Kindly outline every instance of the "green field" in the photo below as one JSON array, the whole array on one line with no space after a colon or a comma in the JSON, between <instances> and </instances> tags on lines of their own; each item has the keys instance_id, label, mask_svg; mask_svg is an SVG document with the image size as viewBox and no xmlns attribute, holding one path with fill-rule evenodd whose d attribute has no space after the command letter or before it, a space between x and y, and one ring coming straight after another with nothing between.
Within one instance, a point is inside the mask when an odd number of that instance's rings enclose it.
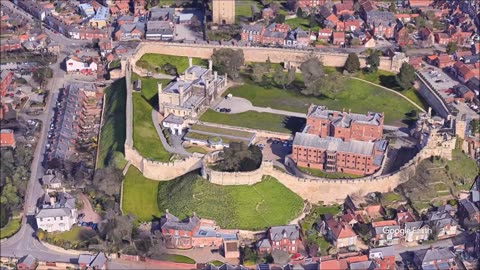
<instances>
[{"instance_id":1,"label":"green field","mask_svg":"<svg viewBox=\"0 0 480 270\"><path fill-rule=\"evenodd\" d=\"M144 177L137 168L131 166L124 178L122 200L122 210L124 214L132 214L140 221L152 221L153 216L160 217L161 213L157 205L157 193L159 181L150 180Z\"/></svg>"},{"instance_id":2,"label":"green field","mask_svg":"<svg viewBox=\"0 0 480 270\"><path fill-rule=\"evenodd\" d=\"M303 30L311 30L316 32L318 31L320 27L319 26L315 26L311 28L310 27L310 20L307 18L300 18L299 17L295 18L289 19L285 21L285 24L289 25L291 29L294 29L299 28Z\"/></svg>"},{"instance_id":3,"label":"green field","mask_svg":"<svg viewBox=\"0 0 480 270\"><path fill-rule=\"evenodd\" d=\"M0 229L0 239L7 238L13 235L20 229L21 225L21 219L11 218L9 221L4 227Z\"/></svg>"},{"instance_id":4,"label":"green field","mask_svg":"<svg viewBox=\"0 0 480 270\"><path fill-rule=\"evenodd\" d=\"M109 88L105 89L105 110L103 113L103 125L100 134L100 143L98 150L97 170L111 164L118 168L123 168L126 163L123 153L124 153L124 144L126 136L125 128L126 120L125 121L126 113L126 90L125 79L115 81Z\"/></svg>"},{"instance_id":5,"label":"green field","mask_svg":"<svg viewBox=\"0 0 480 270\"><path fill-rule=\"evenodd\" d=\"M175 254L164 254L160 256L159 259L163 261L168 261L178 263L195 264L195 260L186 256Z\"/></svg>"},{"instance_id":6,"label":"green field","mask_svg":"<svg viewBox=\"0 0 480 270\"><path fill-rule=\"evenodd\" d=\"M180 218L184 218L196 212L200 217L214 219L221 228L233 228L254 230L263 229L269 226L285 224L299 214L303 206L303 200L275 179L268 176L261 182L251 186L223 186L213 184L193 173L183 176L171 181L154 181L146 178L135 168L131 167L124 178L123 189L123 198L122 209L124 214L133 214L139 221L149 221L154 217L159 217L166 208L173 214Z\"/></svg>"},{"instance_id":7,"label":"green field","mask_svg":"<svg viewBox=\"0 0 480 270\"><path fill-rule=\"evenodd\" d=\"M202 147L198 146L189 146L185 147L185 150L190 153L194 153L207 154L208 152L207 150Z\"/></svg>"},{"instance_id":8,"label":"green field","mask_svg":"<svg viewBox=\"0 0 480 270\"><path fill-rule=\"evenodd\" d=\"M235 4L235 20L237 23L241 21L242 17L250 19L252 16L252 11L251 7L252 5L256 5L260 13L262 9L262 5L257 1L251 0L242 0L240 1L236 1Z\"/></svg>"},{"instance_id":9,"label":"green field","mask_svg":"<svg viewBox=\"0 0 480 270\"><path fill-rule=\"evenodd\" d=\"M324 170L310 168L300 167L298 167L299 170L305 173L313 176L331 179L342 179L342 178L346 179L350 179L359 178L363 176L351 174L338 172L333 173L329 173L322 171Z\"/></svg>"},{"instance_id":10,"label":"green field","mask_svg":"<svg viewBox=\"0 0 480 270\"><path fill-rule=\"evenodd\" d=\"M416 108L415 106L399 96L368 83L352 79L345 80L345 90L337 95L336 99L332 99L321 97L305 96L294 90L286 90L274 87L265 88L244 78L245 84L229 89L227 93L230 93L235 96L245 98L252 102L254 106L265 107L270 107L276 109L298 112L306 112L310 104L324 105L333 110L351 109L352 112L359 113L367 113L368 111L385 112L385 124L390 125L401 125L403 120L407 120L406 114ZM277 119L270 119L270 121L275 120L275 124L282 123ZM267 121L262 123L267 123L272 124ZM239 113L234 116L240 116ZM211 121L203 120L207 122Z\"/></svg>"},{"instance_id":11,"label":"green field","mask_svg":"<svg viewBox=\"0 0 480 270\"><path fill-rule=\"evenodd\" d=\"M188 132L185 136L185 138L188 138L202 140L206 141L210 139L217 138L221 138L223 143L238 142L246 142L245 140L233 139L228 137L220 136L215 136L209 135L193 132Z\"/></svg>"},{"instance_id":12,"label":"green field","mask_svg":"<svg viewBox=\"0 0 480 270\"><path fill-rule=\"evenodd\" d=\"M270 131L290 134L299 131L301 127L305 124L305 119L296 117L289 117L281 115L269 113L261 113L253 111L249 111L232 115L231 114L220 113L210 109L201 116L200 120L206 122L235 126L250 128L254 129Z\"/></svg>"},{"instance_id":13,"label":"green field","mask_svg":"<svg viewBox=\"0 0 480 270\"><path fill-rule=\"evenodd\" d=\"M236 186L224 186L212 184L206 180L190 173L173 181L161 182L159 186L158 201L159 209L167 209L181 219L195 212L201 217L214 219L221 228L233 228L253 230L265 229L269 226L286 224L300 213L303 203L302 199L270 176L265 176L263 181L251 186L244 185Z\"/></svg>"},{"instance_id":14,"label":"green field","mask_svg":"<svg viewBox=\"0 0 480 270\"><path fill-rule=\"evenodd\" d=\"M145 99L149 101L149 103L153 106L157 106L158 104L158 83L162 83L162 85L163 89L165 87L169 84L171 80L165 79L158 79L151 77L141 77L137 74L132 72L132 76L131 80L132 82L138 79L140 79L142 83L142 88L141 92Z\"/></svg>"},{"instance_id":15,"label":"green field","mask_svg":"<svg viewBox=\"0 0 480 270\"><path fill-rule=\"evenodd\" d=\"M166 162L170 160L171 154L166 151L163 146L158 135L152 120L152 106L142 94L138 93L132 93L132 100L134 109L133 122L133 139L134 147L144 158Z\"/></svg>"},{"instance_id":16,"label":"green field","mask_svg":"<svg viewBox=\"0 0 480 270\"><path fill-rule=\"evenodd\" d=\"M146 69L154 73L156 67L160 67L168 63L176 67L178 73L184 72L188 67L188 57L184 56L165 55L161 54L146 53L137 61L136 65ZM197 58L193 58L192 61L194 65L201 65L205 66L208 65L208 61L203 59Z\"/></svg>"},{"instance_id":17,"label":"green field","mask_svg":"<svg viewBox=\"0 0 480 270\"><path fill-rule=\"evenodd\" d=\"M43 231L39 231L38 234L45 233L45 241L51 244L60 246L67 249L73 248L74 249L79 248L79 245L87 244L89 240L82 239L82 233L84 239L86 234L91 234L95 235L95 233L92 229L75 225L68 231L62 232L57 232L47 233Z\"/></svg>"},{"instance_id":18,"label":"green field","mask_svg":"<svg viewBox=\"0 0 480 270\"><path fill-rule=\"evenodd\" d=\"M230 129L227 129L215 127L196 124L194 124L190 129L190 131L200 131L212 133L222 135L227 135L245 138L251 138L254 134L250 132L243 131Z\"/></svg>"}]
</instances>

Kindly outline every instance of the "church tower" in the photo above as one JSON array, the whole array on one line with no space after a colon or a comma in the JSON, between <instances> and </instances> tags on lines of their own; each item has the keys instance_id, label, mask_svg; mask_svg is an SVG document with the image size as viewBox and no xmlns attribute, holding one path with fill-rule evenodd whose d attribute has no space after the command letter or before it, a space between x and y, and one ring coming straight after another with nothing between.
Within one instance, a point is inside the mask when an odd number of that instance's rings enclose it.
<instances>
[{"instance_id":1,"label":"church tower","mask_svg":"<svg viewBox=\"0 0 480 270\"><path fill-rule=\"evenodd\" d=\"M213 1L212 10L212 19L213 23L218 24L233 24L235 21L235 0L211 0Z\"/></svg>"}]
</instances>

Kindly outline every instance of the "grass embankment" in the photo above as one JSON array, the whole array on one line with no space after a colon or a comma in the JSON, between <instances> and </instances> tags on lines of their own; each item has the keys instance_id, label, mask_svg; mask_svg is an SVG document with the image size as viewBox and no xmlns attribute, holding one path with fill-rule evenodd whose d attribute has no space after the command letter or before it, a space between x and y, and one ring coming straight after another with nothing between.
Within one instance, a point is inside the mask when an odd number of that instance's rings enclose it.
<instances>
[{"instance_id":1,"label":"grass embankment","mask_svg":"<svg viewBox=\"0 0 480 270\"><path fill-rule=\"evenodd\" d=\"M252 10L252 5L256 6L258 9L260 13L262 9L262 5L257 1L251 0L243 0L241 1L236 1L235 6L235 20L237 23L243 20L249 20L252 16L253 15Z\"/></svg>"},{"instance_id":2,"label":"grass embankment","mask_svg":"<svg viewBox=\"0 0 480 270\"><path fill-rule=\"evenodd\" d=\"M202 147L198 146L188 146L184 148L186 149L185 150L190 153L194 153L207 154L209 151Z\"/></svg>"},{"instance_id":3,"label":"grass embankment","mask_svg":"<svg viewBox=\"0 0 480 270\"><path fill-rule=\"evenodd\" d=\"M334 172L328 173L322 170L318 169L308 168L302 167L298 167L299 170L305 173L313 176L331 179L349 179L360 178L363 176L359 175L351 174L338 172Z\"/></svg>"},{"instance_id":4,"label":"grass embankment","mask_svg":"<svg viewBox=\"0 0 480 270\"><path fill-rule=\"evenodd\" d=\"M200 120L206 122L235 126L250 128L254 129L270 131L290 134L299 131L305 123L305 119L296 117L289 117L281 115L269 113L262 113L251 111L235 114L230 114L220 113L210 109L201 116Z\"/></svg>"},{"instance_id":5,"label":"grass embankment","mask_svg":"<svg viewBox=\"0 0 480 270\"><path fill-rule=\"evenodd\" d=\"M411 206L419 212L433 205L442 204L458 195L460 191L465 191L470 188L479 171L474 161L470 159L459 150L453 150L453 159L450 161L434 158L426 159L419 164L415 175L408 181L400 185L399 188L404 197L413 203Z\"/></svg>"},{"instance_id":6,"label":"grass embankment","mask_svg":"<svg viewBox=\"0 0 480 270\"><path fill-rule=\"evenodd\" d=\"M238 142L248 142L245 140L237 139L233 139L228 137L222 136L213 135L209 135L193 132L188 132L185 136L185 138L203 140L201 141L206 141L211 140L209 141L219 142L219 139L221 139L223 143Z\"/></svg>"},{"instance_id":7,"label":"grass embankment","mask_svg":"<svg viewBox=\"0 0 480 270\"><path fill-rule=\"evenodd\" d=\"M166 85L170 80L163 80L152 78L141 77L142 83L142 89L140 93L137 92L132 94L132 99L134 112L133 117L133 137L134 147L144 158L166 162L170 160L171 154L166 151L159 138L152 119L152 114L153 106L158 105L158 92L157 83L160 82ZM133 73L132 80L136 80L139 76Z\"/></svg>"},{"instance_id":8,"label":"grass embankment","mask_svg":"<svg viewBox=\"0 0 480 270\"><path fill-rule=\"evenodd\" d=\"M226 92L235 96L247 99L255 106L264 107L269 107L282 110L305 113L311 104L323 105L334 110L351 109L352 112L359 113L365 113L369 111L385 112L385 124L390 125L400 125L403 120L408 120L406 114L417 108L401 97L378 87L364 82L348 78L345 82L345 90L338 94L335 100L323 97L305 96L294 90L286 90L271 86L268 88L263 87L245 78L245 84L231 88ZM283 122L276 119L269 119L269 121L260 123L277 124ZM239 121L250 120L240 117L239 117Z\"/></svg>"},{"instance_id":9,"label":"grass embankment","mask_svg":"<svg viewBox=\"0 0 480 270\"><path fill-rule=\"evenodd\" d=\"M18 232L21 226L21 219L17 218L13 218L9 220L9 221L4 227L0 229L0 239L7 238L14 235L14 234Z\"/></svg>"},{"instance_id":10,"label":"grass embankment","mask_svg":"<svg viewBox=\"0 0 480 270\"><path fill-rule=\"evenodd\" d=\"M328 243L324 237L318 235L318 232L314 229L314 225L321 215L330 214L334 216L340 213L341 209L339 205L312 205L312 208L309 213L300 223L302 230L304 234L304 240L307 245L316 245L320 250L320 255L327 255L331 245Z\"/></svg>"},{"instance_id":11,"label":"grass embankment","mask_svg":"<svg viewBox=\"0 0 480 270\"><path fill-rule=\"evenodd\" d=\"M299 28L303 30L311 30L317 33L320 27L318 26L310 27L310 19L308 18L303 18L297 17L295 18L285 20L285 24L289 25L291 29L294 29Z\"/></svg>"},{"instance_id":12,"label":"grass embankment","mask_svg":"<svg viewBox=\"0 0 480 270\"><path fill-rule=\"evenodd\" d=\"M161 67L168 63L176 67L178 73L182 73L188 68L189 62L187 56L179 56L158 54L150 53L146 53L137 61L136 65L140 67L148 70L152 72L156 72L155 68ZM201 65L205 66L208 65L208 61L203 59L197 58L192 58L192 63L195 65Z\"/></svg>"},{"instance_id":13,"label":"grass embankment","mask_svg":"<svg viewBox=\"0 0 480 270\"><path fill-rule=\"evenodd\" d=\"M191 258L186 256L175 254L164 254L159 257L160 260L178 263L193 264L195 264L195 260L194 260Z\"/></svg>"},{"instance_id":14,"label":"grass embankment","mask_svg":"<svg viewBox=\"0 0 480 270\"><path fill-rule=\"evenodd\" d=\"M275 179L268 176L261 182L251 186L244 185L238 186L225 186L213 184L193 173L183 176L171 181L160 182L147 179L135 168L130 168L124 180L123 199L123 214L133 213L140 221L149 221L155 216L160 216L165 209L169 209L170 212L180 218L184 218L196 212L200 217L214 219L221 228L233 228L253 230L268 228L268 226L285 224L299 214L303 205L302 199L280 183Z\"/></svg>"},{"instance_id":15,"label":"grass embankment","mask_svg":"<svg viewBox=\"0 0 480 270\"><path fill-rule=\"evenodd\" d=\"M100 134L100 144L98 148L99 154L98 152L97 169L99 169L107 166L110 164L120 169L124 167L126 163L124 156L124 144L126 136L125 126L126 127L126 79L121 79L114 82L112 85L105 89L105 108L103 114L103 125Z\"/></svg>"}]
</instances>

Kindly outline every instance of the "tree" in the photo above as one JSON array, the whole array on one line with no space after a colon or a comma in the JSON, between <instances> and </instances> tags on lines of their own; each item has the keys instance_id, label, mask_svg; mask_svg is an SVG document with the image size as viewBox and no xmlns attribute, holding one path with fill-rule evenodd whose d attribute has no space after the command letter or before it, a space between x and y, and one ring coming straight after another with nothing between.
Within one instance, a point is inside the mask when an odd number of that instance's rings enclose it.
<instances>
[{"instance_id":1,"label":"tree","mask_svg":"<svg viewBox=\"0 0 480 270\"><path fill-rule=\"evenodd\" d=\"M0 228L2 228L8 223L10 218L11 218L12 214L11 209L5 204L0 204Z\"/></svg>"},{"instance_id":2,"label":"tree","mask_svg":"<svg viewBox=\"0 0 480 270\"><path fill-rule=\"evenodd\" d=\"M422 28L426 26L426 22L425 18L424 18L421 16L417 16L416 18L415 16L414 22L415 20L415 24L417 28L418 29Z\"/></svg>"},{"instance_id":3,"label":"tree","mask_svg":"<svg viewBox=\"0 0 480 270\"><path fill-rule=\"evenodd\" d=\"M366 59L367 69L368 72L376 72L380 63L380 52L374 49Z\"/></svg>"},{"instance_id":4,"label":"tree","mask_svg":"<svg viewBox=\"0 0 480 270\"><path fill-rule=\"evenodd\" d=\"M457 43L455 42L448 42L446 48L447 55L448 54L450 55L457 51Z\"/></svg>"},{"instance_id":5,"label":"tree","mask_svg":"<svg viewBox=\"0 0 480 270\"><path fill-rule=\"evenodd\" d=\"M275 70L273 80L274 83L281 86L285 89L286 79L286 75L283 70L283 69L280 65L276 65L275 68Z\"/></svg>"},{"instance_id":6,"label":"tree","mask_svg":"<svg viewBox=\"0 0 480 270\"><path fill-rule=\"evenodd\" d=\"M274 20L275 23L284 23L285 21L285 15L283 14L277 14Z\"/></svg>"},{"instance_id":7,"label":"tree","mask_svg":"<svg viewBox=\"0 0 480 270\"><path fill-rule=\"evenodd\" d=\"M220 153L221 160L217 163L217 168L223 171L235 172L242 171L252 171L259 168L262 161L262 153L259 147L253 145L247 146L245 143L231 142L228 148L224 148L223 152Z\"/></svg>"},{"instance_id":8,"label":"tree","mask_svg":"<svg viewBox=\"0 0 480 270\"><path fill-rule=\"evenodd\" d=\"M263 76L269 72L269 65L266 63L253 63L251 77L254 82L258 82L257 83L262 81Z\"/></svg>"},{"instance_id":9,"label":"tree","mask_svg":"<svg viewBox=\"0 0 480 270\"><path fill-rule=\"evenodd\" d=\"M350 53L347 58L344 68L346 70L350 73L354 73L356 71L360 69L360 64L359 59L356 53Z\"/></svg>"},{"instance_id":10,"label":"tree","mask_svg":"<svg viewBox=\"0 0 480 270\"><path fill-rule=\"evenodd\" d=\"M195 14L193 17L192 15L191 21L189 26L192 31L198 32L202 31L202 23Z\"/></svg>"},{"instance_id":11,"label":"tree","mask_svg":"<svg viewBox=\"0 0 480 270\"><path fill-rule=\"evenodd\" d=\"M291 83L295 81L296 77L296 69L295 67L291 67L288 71L286 80L286 84L287 86L291 84Z\"/></svg>"},{"instance_id":12,"label":"tree","mask_svg":"<svg viewBox=\"0 0 480 270\"><path fill-rule=\"evenodd\" d=\"M304 16L303 13L302 9L300 8L298 8L296 14L297 18L302 18Z\"/></svg>"},{"instance_id":13,"label":"tree","mask_svg":"<svg viewBox=\"0 0 480 270\"><path fill-rule=\"evenodd\" d=\"M318 79L311 85L300 92L305 95L322 96L327 97L331 99L335 99L338 94L344 90L344 82L345 78L341 74L337 73L333 73L326 76L324 76Z\"/></svg>"},{"instance_id":14,"label":"tree","mask_svg":"<svg viewBox=\"0 0 480 270\"><path fill-rule=\"evenodd\" d=\"M401 65L400 71L396 77L396 79L398 83L403 90L410 88L415 80L416 79L415 70L413 66L405 62Z\"/></svg>"},{"instance_id":15,"label":"tree","mask_svg":"<svg viewBox=\"0 0 480 270\"><path fill-rule=\"evenodd\" d=\"M244 57L243 50L239 49L235 50L228 48L224 48L220 49L214 49L212 56L213 65L217 71L223 73L227 73L229 77L233 78L237 78L239 75L240 68L244 63Z\"/></svg>"},{"instance_id":16,"label":"tree","mask_svg":"<svg viewBox=\"0 0 480 270\"><path fill-rule=\"evenodd\" d=\"M389 6L389 12L396 13L396 7L395 2L392 2Z\"/></svg>"},{"instance_id":17,"label":"tree","mask_svg":"<svg viewBox=\"0 0 480 270\"><path fill-rule=\"evenodd\" d=\"M470 130L472 135L474 135L480 133L480 120L478 119L472 119L470 122Z\"/></svg>"},{"instance_id":18,"label":"tree","mask_svg":"<svg viewBox=\"0 0 480 270\"><path fill-rule=\"evenodd\" d=\"M311 14L309 17L309 26L310 28L314 28L314 27L318 26L318 22L316 18L315 14Z\"/></svg>"},{"instance_id":19,"label":"tree","mask_svg":"<svg viewBox=\"0 0 480 270\"><path fill-rule=\"evenodd\" d=\"M318 79L319 79L324 76L324 72L323 65L318 58L314 57L309 57L307 60L300 65L300 68L304 82L305 86L307 87L312 84Z\"/></svg>"}]
</instances>

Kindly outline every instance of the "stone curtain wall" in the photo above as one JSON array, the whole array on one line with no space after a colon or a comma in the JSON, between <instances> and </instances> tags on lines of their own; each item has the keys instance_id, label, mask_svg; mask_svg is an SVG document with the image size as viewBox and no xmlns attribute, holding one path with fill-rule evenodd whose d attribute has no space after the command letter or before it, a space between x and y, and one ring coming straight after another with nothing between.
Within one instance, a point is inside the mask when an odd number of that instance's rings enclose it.
<instances>
[{"instance_id":1,"label":"stone curtain wall","mask_svg":"<svg viewBox=\"0 0 480 270\"><path fill-rule=\"evenodd\" d=\"M343 67L349 54L339 53L333 53L283 48L242 47L227 45L216 45L190 44L162 42L147 42L140 43L129 61L133 66L141 57L144 53L153 53L171 55L195 57L206 59L211 57L214 48L224 48L241 49L243 50L246 62L264 62L268 59L274 63L290 62L292 65L296 66L305 61L311 55L315 55L322 61L325 66L339 67ZM391 58L385 57L380 57L380 64L379 69L395 72L399 72L398 71ZM361 67L365 67L365 57L359 55Z\"/></svg>"}]
</instances>

